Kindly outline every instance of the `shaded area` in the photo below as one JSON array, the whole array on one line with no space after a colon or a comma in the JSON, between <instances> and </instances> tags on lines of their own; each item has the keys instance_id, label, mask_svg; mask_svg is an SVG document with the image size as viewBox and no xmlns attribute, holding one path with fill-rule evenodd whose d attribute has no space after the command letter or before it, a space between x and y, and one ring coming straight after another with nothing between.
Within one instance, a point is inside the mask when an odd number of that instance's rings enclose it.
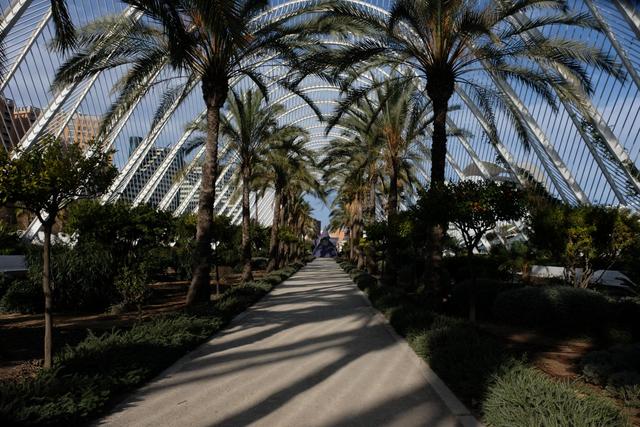
<instances>
[{"instance_id":1,"label":"shaded area","mask_svg":"<svg viewBox=\"0 0 640 427\"><path fill-rule=\"evenodd\" d=\"M415 363L415 357L405 343L396 340L358 292L351 281L332 260L318 259L284 283L243 317L125 402L113 414L102 421L102 425L194 425L209 426L268 425L342 426L353 425L443 426L456 424L456 419L426 380L424 368Z\"/></svg>"}]
</instances>

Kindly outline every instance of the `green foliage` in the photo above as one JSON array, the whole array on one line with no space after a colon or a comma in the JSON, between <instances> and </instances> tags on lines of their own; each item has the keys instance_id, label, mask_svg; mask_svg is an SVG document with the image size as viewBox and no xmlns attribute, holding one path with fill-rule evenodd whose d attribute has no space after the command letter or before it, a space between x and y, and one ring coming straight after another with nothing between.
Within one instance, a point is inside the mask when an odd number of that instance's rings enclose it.
<instances>
[{"instance_id":1,"label":"green foliage","mask_svg":"<svg viewBox=\"0 0 640 427\"><path fill-rule=\"evenodd\" d=\"M509 360L509 355L497 341L480 333L476 327L458 319L436 316L429 329L410 333L407 337L409 343L417 354L424 358L435 371L460 398L468 402L483 395L492 375L498 370L500 366Z\"/></svg>"},{"instance_id":2,"label":"green foliage","mask_svg":"<svg viewBox=\"0 0 640 427\"><path fill-rule=\"evenodd\" d=\"M13 204L40 216L43 211L49 215L49 223L52 223L59 211L77 197L93 197L105 191L117 174L117 170L110 162L111 151L102 151L100 144L91 144L87 149L94 153L87 157L83 148L78 144L70 144L47 135L30 149L13 158L5 149L0 154L0 205Z\"/></svg>"},{"instance_id":3,"label":"green foliage","mask_svg":"<svg viewBox=\"0 0 640 427\"><path fill-rule=\"evenodd\" d=\"M44 300L42 286L39 282L26 279L18 279L11 282L8 288L0 300L0 311L9 312L32 313L41 313L44 309Z\"/></svg>"},{"instance_id":4,"label":"green foliage","mask_svg":"<svg viewBox=\"0 0 640 427\"><path fill-rule=\"evenodd\" d=\"M135 306L139 309L149 295L150 291L147 285L148 279L145 266L143 265L139 265L133 268L125 266L119 273L115 280L115 287L120 295L125 306Z\"/></svg>"},{"instance_id":5,"label":"green foliage","mask_svg":"<svg viewBox=\"0 0 640 427\"><path fill-rule=\"evenodd\" d=\"M476 181L464 180L446 187L449 193L447 199L449 209L448 213L449 219L461 232L468 253L475 249L484 235L496 226L499 221L518 221L525 213L524 194L511 183L500 183L493 181Z\"/></svg>"},{"instance_id":6,"label":"green foliage","mask_svg":"<svg viewBox=\"0 0 640 427\"><path fill-rule=\"evenodd\" d=\"M13 255L20 254L24 253L24 245L18 235L15 227L6 223L0 219L0 255Z\"/></svg>"},{"instance_id":7,"label":"green foliage","mask_svg":"<svg viewBox=\"0 0 640 427\"><path fill-rule=\"evenodd\" d=\"M574 384L552 380L536 369L516 363L499 373L489 388L483 405L484 419L487 424L495 427L530 426L583 426L587 427L616 426L629 426L629 420L610 400L596 395L584 388L579 388Z\"/></svg>"},{"instance_id":8,"label":"green foliage","mask_svg":"<svg viewBox=\"0 0 640 427\"><path fill-rule=\"evenodd\" d=\"M474 284L472 280L465 280L457 284L453 287L450 299L447 305L452 314L460 316L466 316L469 312L469 304L471 296L472 286L474 287L474 292L475 304L477 312L477 318L483 320L487 320L491 318L493 306L499 293L518 287L519 286L499 280L489 279L477 279Z\"/></svg>"},{"instance_id":9,"label":"green foliage","mask_svg":"<svg viewBox=\"0 0 640 427\"><path fill-rule=\"evenodd\" d=\"M525 287L504 292L497 296L493 309L493 315L495 319L510 325L518 325L543 329L549 332L562 334L601 333L606 329L609 317L609 303L603 295L591 290L561 286L545 286L543 287Z\"/></svg>"},{"instance_id":10,"label":"green foliage","mask_svg":"<svg viewBox=\"0 0 640 427\"><path fill-rule=\"evenodd\" d=\"M117 293L113 285L113 281L116 271L111 252L93 241L72 248L62 245L53 245L52 250L51 262L53 299L57 310L68 311L101 311L116 301ZM41 312L43 308L42 273L42 263L41 248L30 250L27 256L29 269L27 277L16 282L7 293L7 298L0 304L5 311L29 312Z\"/></svg>"},{"instance_id":11,"label":"green foliage","mask_svg":"<svg viewBox=\"0 0 640 427\"><path fill-rule=\"evenodd\" d=\"M120 201L114 203L102 204L96 200L88 200L75 203L70 206L65 229L68 233L77 235L79 246L89 243L98 244L110 250L114 254L114 259L119 265L142 261L151 249L168 245L176 236L176 222L170 212L155 209L148 205L131 206L128 202Z\"/></svg>"},{"instance_id":12,"label":"green foliage","mask_svg":"<svg viewBox=\"0 0 640 427\"><path fill-rule=\"evenodd\" d=\"M529 238L534 248L553 262L562 263L572 272L577 268L584 268L588 272L593 269L611 269L617 265L624 270L631 270L632 274L637 271L636 262L632 261L640 257L640 223L636 215L622 209L597 206L571 206L552 201L536 198L530 203L528 220Z\"/></svg>"},{"instance_id":13,"label":"green foliage","mask_svg":"<svg viewBox=\"0 0 640 427\"><path fill-rule=\"evenodd\" d=\"M266 294L274 286L263 282L253 282L230 288L225 292L212 309L196 316L185 313L176 313L137 323L130 329L117 330L99 335L91 334L76 346L68 346L56 356L53 369L40 372L35 379L24 379L18 382L0 382L0 424L15 426L72 425L84 424L91 418L105 411L119 396L151 379L185 353L204 341L220 329L233 317ZM298 269L299 265L274 272L288 277Z\"/></svg>"},{"instance_id":14,"label":"green foliage","mask_svg":"<svg viewBox=\"0 0 640 427\"><path fill-rule=\"evenodd\" d=\"M640 407L640 343L626 345L618 345L605 350L593 351L584 356L580 362L580 372L588 382L605 387L612 395L621 399L629 406Z\"/></svg>"}]
</instances>

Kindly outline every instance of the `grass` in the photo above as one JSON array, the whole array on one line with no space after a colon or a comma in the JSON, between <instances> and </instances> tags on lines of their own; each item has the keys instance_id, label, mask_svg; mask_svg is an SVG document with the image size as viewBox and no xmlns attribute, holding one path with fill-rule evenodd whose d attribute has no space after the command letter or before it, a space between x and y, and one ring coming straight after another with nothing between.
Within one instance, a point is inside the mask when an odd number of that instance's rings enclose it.
<instances>
[{"instance_id":1,"label":"grass","mask_svg":"<svg viewBox=\"0 0 640 427\"><path fill-rule=\"evenodd\" d=\"M235 316L264 296L278 283L292 275L302 265L298 264L272 273L279 281L258 281L230 288L210 307L198 314L176 313L141 322L126 330L115 330L98 336L90 333L87 338L74 347L68 346L56 355L53 369L41 372L34 378L26 379L16 383L4 383L0 385L0 425L25 426L75 425L84 423L103 413L125 393L143 384L161 372L183 355L205 341L213 334L221 329Z\"/></svg>"}]
</instances>

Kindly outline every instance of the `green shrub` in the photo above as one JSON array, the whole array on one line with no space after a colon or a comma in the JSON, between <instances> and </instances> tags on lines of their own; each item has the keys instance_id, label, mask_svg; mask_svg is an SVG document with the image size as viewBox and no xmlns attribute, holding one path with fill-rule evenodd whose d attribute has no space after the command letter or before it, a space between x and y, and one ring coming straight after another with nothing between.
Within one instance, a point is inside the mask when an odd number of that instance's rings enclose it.
<instances>
[{"instance_id":1,"label":"green shrub","mask_svg":"<svg viewBox=\"0 0 640 427\"><path fill-rule=\"evenodd\" d=\"M75 425L105 407L117 394L134 387L157 374L182 354L204 340L222 326L221 320L216 318L197 318L181 314L168 316L137 324L128 331L115 331L98 336L91 334L75 347L67 347L56 356L54 363L54 370L43 371L34 379L24 380L16 384L4 383L0 386L0 419L7 425Z\"/></svg>"},{"instance_id":2,"label":"green shrub","mask_svg":"<svg viewBox=\"0 0 640 427\"><path fill-rule=\"evenodd\" d=\"M448 308L452 314L466 317L469 313L469 307L471 287L475 286L476 315L478 319L491 319L492 310L495 300L500 293L518 286L506 282L490 279L478 279L475 284L470 280L465 280L455 285L452 290L451 297L448 303Z\"/></svg>"},{"instance_id":3,"label":"green shrub","mask_svg":"<svg viewBox=\"0 0 640 427\"><path fill-rule=\"evenodd\" d=\"M610 303L611 307L610 311L613 317L613 320L617 326L625 330L629 331L636 340L640 340L640 298L623 298L618 300L614 300Z\"/></svg>"},{"instance_id":4,"label":"green shrub","mask_svg":"<svg viewBox=\"0 0 640 427\"><path fill-rule=\"evenodd\" d=\"M9 287L0 301L0 310L7 312L34 313L41 313L44 309L44 296L41 284L27 279L16 279Z\"/></svg>"},{"instance_id":5,"label":"green shrub","mask_svg":"<svg viewBox=\"0 0 640 427\"><path fill-rule=\"evenodd\" d=\"M570 383L554 381L536 369L516 363L496 376L489 388L483 407L485 423L494 427L533 426L579 426L583 427L620 426L628 426L629 422L623 413L609 400L595 395Z\"/></svg>"},{"instance_id":6,"label":"green shrub","mask_svg":"<svg viewBox=\"0 0 640 427\"><path fill-rule=\"evenodd\" d=\"M428 361L430 365L447 384L459 397L468 402L484 394L491 378L503 363L507 361L509 357L504 348L495 340L478 332L476 327L458 319L454 319L443 316L435 316L429 330L415 331L409 334L407 339L416 353Z\"/></svg>"},{"instance_id":7,"label":"green shrub","mask_svg":"<svg viewBox=\"0 0 640 427\"><path fill-rule=\"evenodd\" d=\"M628 345L617 345L606 350L592 351L583 357L579 365L581 374L588 382L605 387L613 395L625 401L626 405L635 406L640 405L640 343Z\"/></svg>"},{"instance_id":8,"label":"green shrub","mask_svg":"<svg viewBox=\"0 0 640 427\"><path fill-rule=\"evenodd\" d=\"M256 257L252 258L251 263L253 269L261 270L265 270L269 261L268 258L262 257Z\"/></svg>"},{"instance_id":9,"label":"green shrub","mask_svg":"<svg viewBox=\"0 0 640 427\"><path fill-rule=\"evenodd\" d=\"M122 303L127 307L137 307L140 311L141 306L148 297L150 293L150 289L147 285L148 278L146 268L145 266L141 265L136 268L124 267L115 279L115 286L122 299Z\"/></svg>"},{"instance_id":10,"label":"green shrub","mask_svg":"<svg viewBox=\"0 0 640 427\"><path fill-rule=\"evenodd\" d=\"M100 335L91 334L75 347L68 346L57 355L54 361L54 369L40 372L35 379L25 379L16 383L0 382L0 424L9 426L74 425L84 424L92 417L104 411L119 395L140 385L159 373L186 352L207 339L233 317L271 290L273 285L262 280L233 287L226 291L214 305L213 309L207 309L199 316L184 314L173 314L138 323L128 330L116 330ZM274 272L278 275L285 275L293 269L287 268ZM125 280L128 273L121 276L121 280Z\"/></svg>"},{"instance_id":11,"label":"green shrub","mask_svg":"<svg viewBox=\"0 0 640 427\"><path fill-rule=\"evenodd\" d=\"M498 295L493 306L493 318L504 323L543 329L549 332L565 334L600 333L606 329L609 316L609 305L607 300L603 295L591 290L561 286L547 286L543 287L525 287L504 292Z\"/></svg>"}]
</instances>

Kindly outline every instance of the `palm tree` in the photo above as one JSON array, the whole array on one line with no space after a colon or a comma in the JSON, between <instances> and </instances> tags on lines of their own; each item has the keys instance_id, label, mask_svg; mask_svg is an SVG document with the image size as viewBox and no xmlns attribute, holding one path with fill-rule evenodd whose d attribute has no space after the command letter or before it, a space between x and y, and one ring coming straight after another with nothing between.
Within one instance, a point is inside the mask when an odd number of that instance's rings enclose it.
<instances>
[{"instance_id":1,"label":"palm tree","mask_svg":"<svg viewBox=\"0 0 640 427\"><path fill-rule=\"evenodd\" d=\"M405 186L411 184L412 163L418 160L415 156L421 146L431 122L428 116L430 105L411 81L405 82L403 76L393 72L388 78L380 82L373 78L370 93L363 97L348 98L343 102L329 121L328 129L337 124L357 132L356 140L361 143L352 144L351 148L364 148L359 157L346 151L347 158L342 158L355 167L354 172L359 171L359 175L351 175L352 184L360 182L353 194L358 201L358 205L362 205L364 201L362 194L365 189L364 181L369 181L370 194L376 178L373 173L366 174L377 169L379 164L384 165L384 172L388 179L387 222L389 231L386 274L391 282L395 281L393 265L396 251L393 236L401 186L401 176L406 178ZM358 214L351 240L358 243L362 227L362 214ZM325 162L337 161L343 148L339 148L337 152L331 148ZM369 195L370 203L375 210L375 197ZM353 163L355 159L360 159L360 164ZM362 263L360 253L357 262ZM345 167L338 162L339 169Z\"/></svg>"},{"instance_id":2,"label":"palm tree","mask_svg":"<svg viewBox=\"0 0 640 427\"><path fill-rule=\"evenodd\" d=\"M254 177L254 168L261 158L266 155L268 144L278 138L277 118L285 110L282 104L268 105L264 97L259 91L251 90L241 93L233 91L228 104L230 114L222 118L221 129L222 133L229 143L231 150L237 154L238 169L241 177L242 197L242 243L243 269L241 281L245 282L253 279L251 266L250 203L251 182Z\"/></svg>"},{"instance_id":3,"label":"palm tree","mask_svg":"<svg viewBox=\"0 0 640 427\"><path fill-rule=\"evenodd\" d=\"M210 279L213 206L215 199L215 181L219 171L218 150L218 137L220 122L220 111L226 101L231 81L244 76L254 82L261 90L266 92L266 77L257 65L269 59L296 68L297 57L293 53L301 40L289 36L299 30L293 25L284 24L297 15L294 11L276 19L260 19L270 4L265 0L225 0L219 1L183 0L164 1L150 0L121 0L142 13L142 18L108 17L89 24L78 31L77 43L79 50L61 66L56 75L54 89L68 82L85 79L103 70L128 65L128 70L117 86L120 92L117 100L104 119L101 133L105 133L112 124L153 86L159 84L168 86L153 122L158 122L172 105L185 99L197 82L201 82L202 96L206 107L207 127L205 156L198 204L196 245L192 280L186 300L188 306L210 300ZM166 66L176 73L176 78L155 80L154 76ZM280 80L288 88L294 90L293 82Z\"/></svg>"},{"instance_id":4,"label":"palm tree","mask_svg":"<svg viewBox=\"0 0 640 427\"><path fill-rule=\"evenodd\" d=\"M434 115L431 155L431 189L444 183L447 146L447 116L456 85L464 86L484 112L490 129L490 140L498 141L495 110L501 110L513 123L521 141L528 147L530 136L518 110L505 93L489 83L479 75L485 69L492 78L518 82L535 93L555 109L558 101L554 91L579 107L584 104L581 94L590 94L593 90L587 65L623 79L620 67L606 54L585 41L565 38L572 27L600 31L599 25L590 15L568 11L566 0L504 0L481 2L470 0L395 0L387 17L382 17L379 13L348 2L337 0L331 10L316 19L317 29L329 33L342 33L351 46L329 49L322 55L315 53L307 59L309 69L324 70L327 63L335 67L334 76L349 69L344 87L354 87L345 98L358 99L369 91L350 84L369 70L387 67L412 69L424 85L424 91L431 101ZM433 266L440 265L445 224L433 226L431 233L433 246L430 258ZM567 31L550 32L560 36L545 36L548 28L559 26ZM413 79L409 73L394 77L401 84ZM354 40L353 33L361 36Z\"/></svg>"},{"instance_id":5,"label":"palm tree","mask_svg":"<svg viewBox=\"0 0 640 427\"><path fill-rule=\"evenodd\" d=\"M294 181L302 185L307 189L319 188L319 184L313 174L315 162L315 153L307 147L308 141L308 133L300 127L292 125L285 125L278 132L278 138L274 138L266 151L265 155L256 167L253 185L256 190L263 193L267 188L272 188L274 192L274 199L273 216L269 248L269 260L266 271L271 271L280 267L279 246L280 246L279 233L283 196L288 184Z\"/></svg>"}]
</instances>

